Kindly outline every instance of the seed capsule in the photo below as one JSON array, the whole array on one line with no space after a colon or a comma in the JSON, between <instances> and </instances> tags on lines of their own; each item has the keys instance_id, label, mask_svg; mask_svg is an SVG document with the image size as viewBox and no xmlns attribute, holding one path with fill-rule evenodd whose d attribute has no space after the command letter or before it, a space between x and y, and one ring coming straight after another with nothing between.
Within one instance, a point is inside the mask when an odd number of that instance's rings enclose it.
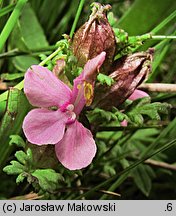
<instances>
[{"instance_id":1,"label":"seed capsule","mask_svg":"<svg viewBox=\"0 0 176 216\"><path fill-rule=\"evenodd\" d=\"M110 5L102 6L101 4L97 3L93 3L92 13L90 16L88 21L82 26L81 26L75 34L72 45L73 54L77 57L79 66L83 67L88 60L91 59L95 57L103 51L107 52L106 53L106 59L101 69L101 72L108 74L108 72L112 63L114 57L116 44L115 40L115 36L113 31L107 19L106 15L107 9L108 11L111 7Z\"/></svg>"},{"instance_id":2,"label":"seed capsule","mask_svg":"<svg viewBox=\"0 0 176 216\"><path fill-rule=\"evenodd\" d=\"M94 104L93 105L94 107L97 106L101 108L108 109L109 109L113 106L118 106L124 102L134 91L147 77L149 73L151 70L151 63L153 56L153 49L149 49L149 51L147 52L141 52L135 53L131 55L123 57L117 61L114 62L112 67L112 71L113 71L109 76L114 79L115 83L112 86L98 85L95 90Z\"/></svg>"}]
</instances>

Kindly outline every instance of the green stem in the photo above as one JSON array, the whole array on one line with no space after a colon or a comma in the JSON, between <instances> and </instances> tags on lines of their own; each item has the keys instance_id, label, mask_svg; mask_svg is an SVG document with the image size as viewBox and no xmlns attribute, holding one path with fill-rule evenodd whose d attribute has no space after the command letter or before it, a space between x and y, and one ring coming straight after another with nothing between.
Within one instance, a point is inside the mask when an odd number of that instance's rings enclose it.
<instances>
[{"instance_id":1,"label":"green stem","mask_svg":"<svg viewBox=\"0 0 176 216\"><path fill-rule=\"evenodd\" d=\"M59 53L62 49L60 46L59 48L45 59L38 65L42 66L45 65L45 64ZM8 93L8 91L5 92L0 95L0 102L1 102L7 99ZM13 87L20 90L23 89L24 85L24 80L23 80L15 86Z\"/></svg>"},{"instance_id":2,"label":"green stem","mask_svg":"<svg viewBox=\"0 0 176 216\"><path fill-rule=\"evenodd\" d=\"M129 36L129 41L132 45L135 42L143 42L150 39L151 41L151 39L156 40L160 40L164 41L164 44L167 40L168 41L172 39L176 39L176 36L174 35L168 35L170 36L162 35L152 35L155 33L151 32L153 33L148 33L138 36ZM133 52L134 52L142 45L137 45L134 49L133 47ZM160 43L162 43L161 41Z\"/></svg>"},{"instance_id":3,"label":"green stem","mask_svg":"<svg viewBox=\"0 0 176 216\"><path fill-rule=\"evenodd\" d=\"M56 55L63 49L60 47L50 55L39 64L40 66L44 66L47 62L56 56Z\"/></svg>"},{"instance_id":4,"label":"green stem","mask_svg":"<svg viewBox=\"0 0 176 216\"><path fill-rule=\"evenodd\" d=\"M157 39L161 40L166 39L176 39L176 36L170 35L171 36L159 35L154 35L150 37L153 39Z\"/></svg>"},{"instance_id":5,"label":"green stem","mask_svg":"<svg viewBox=\"0 0 176 216\"><path fill-rule=\"evenodd\" d=\"M18 0L18 1L14 9L2 31L0 35L0 51L2 50L5 43L13 29L21 13L23 8L25 5L27 1L28 0Z\"/></svg>"},{"instance_id":6,"label":"green stem","mask_svg":"<svg viewBox=\"0 0 176 216\"><path fill-rule=\"evenodd\" d=\"M79 6L74 20L70 33L70 38L72 38L75 30L76 28L77 23L81 13L83 6L85 2L85 0L80 0Z\"/></svg>"},{"instance_id":7,"label":"green stem","mask_svg":"<svg viewBox=\"0 0 176 216\"><path fill-rule=\"evenodd\" d=\"M43 54L49 55L51 52L51 51L55 50L58 46L54 45L52 46L50 46L38 49L32 49L29 51L20 51L16 48L7 52L5 52L1 54L0 55L0 60L1 58L12 57L22 55L28 55L37 56L42 53Z\"/></svg>"}]
</instances>

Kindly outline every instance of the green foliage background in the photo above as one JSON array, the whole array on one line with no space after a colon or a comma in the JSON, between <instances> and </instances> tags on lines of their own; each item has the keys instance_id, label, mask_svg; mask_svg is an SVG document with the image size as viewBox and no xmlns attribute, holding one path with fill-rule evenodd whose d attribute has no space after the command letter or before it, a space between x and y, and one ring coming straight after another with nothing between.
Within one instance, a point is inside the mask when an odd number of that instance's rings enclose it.
<instances>
[{"instance_id":1,"label":"green foliage background","mask_svg":"<svg viewBox=\"0 0 176 216\"><path fill-rule=\"evenodd\" d=\"M110 113L97 109L88 115L89 121L95 122L100 120L101 131L96 134L96 143L98 147L98 153L91 166L81 171L73 172L66 170L55 160L51 160L52 151L44 148L37 149L33 146L27 144L21 128L24 117L31 108L22 91L11 88L8 94L8 100L4 100L1 95L0 100L0 115L1 119L0 132L0 199L7 199L15 196L22 200L32 191L37 193L36 198L42 195L42 199L79 199L83 197L87 199L176 199L176 117L176 93L150 93L152 102L170 103L172 107L169 112L165 112L166 106L139 100L129 108L125 114L135 124L126 128L114 127L114 123L124 118L117 109ZM0 83L6 83L7 87L13 87L21 81L27 68L33 64L39 64L42 58L40 54L48 56L57 48L56 42L63 38L63 34L69 34L79 5L79 0L68 1L51 0L21 0L22 7L14 16L11 22L9 18L19 1L0 0ZM151 32L157 35L175 35L176 19L176 0L171 0L98 0L103 4L111 4L114 15L117 19L112 27L123 28L131 37ZM155 47L155 52L152 73L149 78L149 82L175 83L176 79L175 73L176 69L176 43L172 40L149 40L138 50L145 50L149 47ZM90 13L90 5L93 0L85 0L84 6L77 24L77 28L87 20ZM108 132L102 128L107 126L111 127ZM43 158L37 158L42 153ZM140 122L141 115L144 119ZM162 166L163 162L167 167ZM156 166L153 161L157 162ZM146 159L150 159L147 163Z\"/></svg>"}]
</instances>

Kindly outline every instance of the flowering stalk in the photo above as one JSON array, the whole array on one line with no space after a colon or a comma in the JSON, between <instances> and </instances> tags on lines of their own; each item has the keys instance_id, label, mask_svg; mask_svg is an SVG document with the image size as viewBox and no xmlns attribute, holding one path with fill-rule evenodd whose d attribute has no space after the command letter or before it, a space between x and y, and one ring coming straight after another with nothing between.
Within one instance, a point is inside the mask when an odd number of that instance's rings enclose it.
<instances>
[{"instance_id":1,"label":"flowering stalk","mask_svg":"<svg viewBox=\"0 0 176 216\"><path fill-rule=\"evenodd\" d=\"M151 35L151 38L154 39L162 40L165 39L176 39L176 36L170 35Z\"/></svg>"}]
</instances>

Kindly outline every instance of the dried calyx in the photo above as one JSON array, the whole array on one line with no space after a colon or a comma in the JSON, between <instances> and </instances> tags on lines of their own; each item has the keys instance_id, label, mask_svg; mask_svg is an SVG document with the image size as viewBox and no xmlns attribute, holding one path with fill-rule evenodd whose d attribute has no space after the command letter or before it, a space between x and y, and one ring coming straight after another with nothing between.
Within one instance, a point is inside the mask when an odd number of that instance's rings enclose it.
<instances>
[{"instance_id":1,"label":"dried calyx","mask_svg":"<svg viewBox=\"0 0 176 216\"><path fill-rule=\"evenodd\" d=\"M103 51L107 52L106 53L106 59L102 67L101 68L101 72L108 74L108 72L113 61L115 50L116 45L114 32L109 23L106 16L106 12L112 7L110 5L102 6L101 4L97 3L93 3L92 6L92 13L90 16L88 21L82 26L81 26L75 34L72 45L72 49L73 53L77 58L79 66L83 67L88 60L93 58L95 57Z\"/></svg>"},{"instance_id":2,"label":"dried calyx","mask_svg":"<svg viewBox=\"0 0 176 216\"><path fill-rule=\"evenodd\" d=\"M115 83L111 86L103 85L98 84L95 90L95 94L93 107L97 106L104 109L109 109L113 106L118 106L124 102L134 91L147 77L148 75L151 71L151 64L153 57L153 49L150 49L146 52L139 52L123 57L120 59L114 62L112 66L112 72L109 76L114 79Z\"/></svg>"}]
</instances>

